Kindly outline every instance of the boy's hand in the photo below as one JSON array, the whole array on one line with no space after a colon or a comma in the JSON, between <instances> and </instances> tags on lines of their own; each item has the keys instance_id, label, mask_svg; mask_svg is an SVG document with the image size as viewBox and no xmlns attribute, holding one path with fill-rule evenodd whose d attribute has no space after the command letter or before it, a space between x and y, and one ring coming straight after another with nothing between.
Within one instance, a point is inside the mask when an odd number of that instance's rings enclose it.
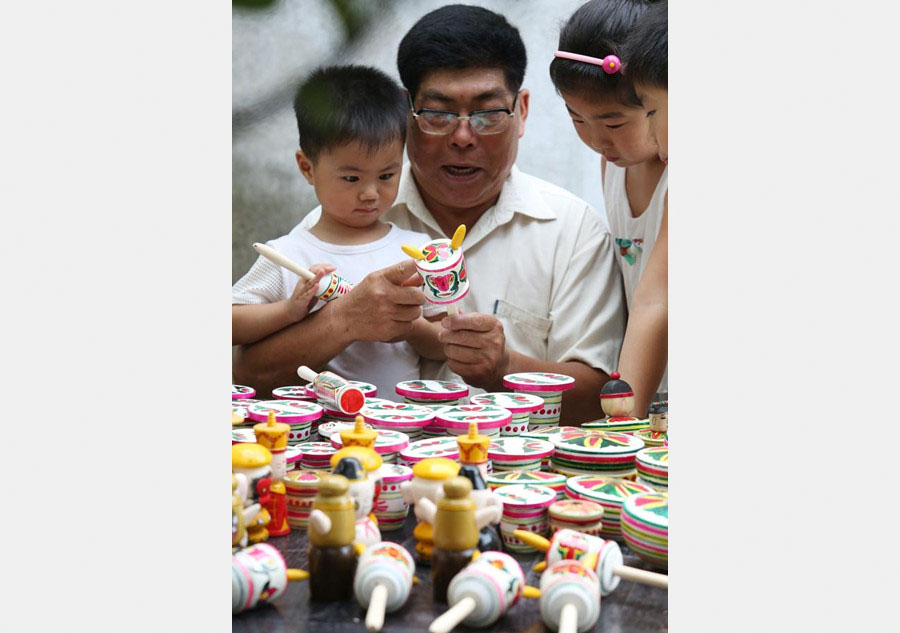
<instances>
[{"instance_id":1,"label":"boy's hand","mask_svg":"<svg viewBox=\"0 0 900 633\"><path fill-rule=\"evenodd\" d=\"M293 324L305 318L317 301L316 292L319 282L323 276L336 270L336 266L328 264L315 264L309 268L315 275L312 280L299 279L291 296L287 302L288 313Z\"/></svg>"}]
</instances>

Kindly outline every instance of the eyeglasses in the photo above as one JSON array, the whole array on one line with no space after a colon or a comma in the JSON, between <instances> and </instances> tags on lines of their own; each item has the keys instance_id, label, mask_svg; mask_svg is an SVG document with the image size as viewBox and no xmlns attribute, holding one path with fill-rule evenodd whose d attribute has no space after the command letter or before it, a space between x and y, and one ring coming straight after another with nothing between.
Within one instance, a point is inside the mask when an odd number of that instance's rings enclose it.
<instances>
[{"instance_id":1,"label":"eyeglasses","mask_svg":"<svg viewBox=\"0 0 900 633\"><path fill-rule=\"evenodd\" d=\"M514 99L511 109L501 108L471 111L468 116L462 116L457 112L424 108L416 111L411 96L408 94L411 112L421 131L427 134L438 135L446 135L455 131L460 120L467 120L472 131L480 135L489 135L501 133L508 128L510 120L515 116L515 110L518 97L518 92Z\"/></svg>"}]
</instances>

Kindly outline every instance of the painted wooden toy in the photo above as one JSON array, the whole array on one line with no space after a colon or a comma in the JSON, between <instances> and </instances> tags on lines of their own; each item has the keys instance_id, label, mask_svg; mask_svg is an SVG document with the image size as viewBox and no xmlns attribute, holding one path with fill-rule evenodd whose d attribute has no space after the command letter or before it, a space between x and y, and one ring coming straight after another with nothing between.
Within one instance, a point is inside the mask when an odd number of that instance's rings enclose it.
<instances>
[{"instance_id":1,"label":"painted wooden toy","mask_svg":"<svg viewBox=\"0 0 900 633\"><path fill-rule=\"evenodd\" d=\"M325 274L320 280L316 292L316 297L325 302L331 301L349 293L354 285L334 272ZM254 243L253 247L258 253L272 262L292 272L307 281L311 281L315 275L309 270L293 261L273 248L261 243Z\"/></svg>"},{"instance_id":2,"label":"painted wooden toy","mask_svg":"<svg viewBox=\"0 0 900 633\"><path fill-rule=\"evenodd\" d=\"M248 542L257 543L267 539L269 534L267 527L270 521L270 513L266 508L269 503L269 490L271 483L271 453L264 447L258 444L244 443L232 444L232 469L238 482L238 491L247 508L255 503L261 504L261 509L251 523L247 524Z\"/></svg>"},{"instance_id":3,"label":"painted wooden toy","mask_svg":"<svg viewBox=\"0 0 900 633\"><path fill-rule=\"evenodd\" d=\"M539 425L558 425L561 413L563 392L573 388L575 384L575 378L563 374L544 372L524 372L505 375L503 379L504 386L517 392L538 396L544 401L544 405L539 409L531 413L529 429L533 430Z\"/></svg>"},{"instance_id":4,"label":"painted wooden toy","mask_svg":"<svg viewBox=\"0 0 900 633\"><path fill-rule=\"evenodd\" d=\"M584 633L594 627L600 615L600 596L599 581L596 574L588 567L571 560L562 560L549 565L541 577L540 586L540 613L545 624L550 628L561 633Z\"/></svg>"},{"instance_id":5,"label":"painted wooden toy","mask_svg":"<svg viewBox=\"0 0 900 633\"><path fill-rule=\"evenodd\" d=\"M376 485L375 472L382 466L382 458L372 449L359 446L350 446L337 452L331 457L332 473L346 477L349 483L349 493L355 504L355 540L367 546L381 541L381 536L373 510L378 490Z\"/></svg>"},{"instance_id":6,"label":"painted wooden toy","mask_svg":"<svg viewBox=\"0 0 900 633\"><path fill-rule=\"evenodd\" d=\"M261 508L260 503L254 503L245 507L244 500L238 490L239 484L237 476L233 472L232 477L232 552L234 553L240 549L246 547L248 543L248 538L246 530L246 526L252 524Z\"/></svg>"},{"instance_id":7,"label":"painted wooden toy","mask_svg":"<svg viewBox=\"0 0 900 633\"><path fill-rule=\"evenodd\" d=\"M361 389L347 380L329 371L317 373L308 367L301 365L297 370L298 375L302 378L310 381L314 392L319 399L332 404L341 412L348 415L355 415L362 409L365 403L365 396Z\"/></svg>"},{"instance_id":8,"label":"painted wooden toy","mask_svg":"<svg viewBox=\"0 0 900 633\"><path fill-rule=\"evenodd\" d=\"M481 628L491 626L522 598L536 598L541 595L538 589L525 585L525 576L519 563L510 555L497 551L490 551L481 554L469 565L455 576L451 581L447 591L447 601L452 607L432 622L428 629L429 633L447 633L461 622L468 626Z\"/></svg>"},{"instance_id":9,"label":"painted wooden toy","mask_svg":"<svg viewBox=\"0 0 900 633\"><path fill-rule=\"evenodd\" d=\"M425 516L425 507L433 509L444 482L458 474L460 465L448 458L438 457L422 459L413 466L413 478L401 484L401 493L404 500L407 504L414 505L414 512L419 522L414 530L413 535L416 541L415 550L419 562L426 564L430 561L433 545L433 526L431 520ZM432 505L422 504L423 500L430 501Z\"/></svg>"},{"instance_id":10,"label":"painted wooden toy","mask_svg":"<svg viewBox=\"0 0 900 633\"><path fill-rule=\"evenodd\" d=\"M457 303L469 292L469 283L466 271L465 262L461 246L466 234L466 225L459 225L450 240L444 238L431 241L419 248L404 244L401 249L416 261L417 270L424 281L423 290L427 299L433 304L446 306L449 317L459 313Z\"/></svg>"},{"instance_id":11,"label":"painted wooden toy","mask_svg":"<svg viewBox=\"0 0 900 633\"><path fill-rule=\"evenodd\" d=\"M600 398L601 408L608 417L607 422L622 422L638 419L630 415L634 406L634 391L626 381L621 380L619 372L611 372L609 381L605 383L601 390Z\"/></svg>"},{"instance_id":12,"label":"painted wooden toy","mask_svg":"<svg viewBox=\"0 0 900 633\"><path fill-rule=\"evenodd\" d=\"M475 467L480 471L482 478L488 477L488 464L489 460L488 453L491 442L491 437L478 433L478 422L472 419L468 424L468 433L464 435L458 435L456 438L459 449L459 461L462 466L471 465Z\"/></svg>"},{"instance_id":13,"label":"painted wooden toy","mask_svg":"<svg viewBox=\"0 0 900 633\"><path fill-rule=\"evenodd\" d=\"M561 529L556 532L551 540L523 530L516 530L515 535L535 548L546 553L545 561L535 566L535 571L541 571L559 561L569 560L589 565L597 574L601 595L606 596L614 590L622 579L665 589L668 589L668 576L624 565L621 549L615 541L607 540L569 529Z\"/></svg>"},{"instance_id":14,"label":"painted wooden toy","mask_svg":"<svg viewBox=\"0 0 900 633\"><path fill-rule=\"evenodd\" d=\"M479 531L478 551L502 551L502 541L495 526L499 524L503 510L503 501L486 484L479 469L471 465L462 465L458 475L468 478L472 485L470 496L476 505L476 512L486 508L494 508L495 512L494 516L490 516L486 513L480 515L486 523L478 525Z\"/></svg>"},{"instance_id":15,"label":"painted wooden toy","mask_svg":"<svg viewBox=\"0 0 900 633\"><path fill-rule=\"evenodd\" d=\"M341 439L340 443L342 447L347 447L358 446L375 450L378 433L373 429L368 427L365 422L363 416L359 415L354 419L354 424L352 428L340 430L338 434Z\"/></svg>"},{"instance_id":16,"label":"painted wooden toy","mask_svg":"<svg viewBox=\"0 0 900 633\"><path fill-rule=\"evenodd\" d=\"M310 599L314 601L333 601L349 599L352 593L353 581L357 564L357 558L364 546L355 547L354 501L349 495L349 482L344 476L331 474L321 476L309 520L309 543L308 550L310 585Z\"/></svg>"},{"instance_id":17,"label":"painted wooden toy","mask_svg":"<svg viewBox=\"0 0 900 633\"><path fill-rule=\"evenodd\" d=\"M476 505L470 496L472 485L470 481L464 477L455 477L443 483L444 495L438 499L433 521L434 527L434 547L431 558L432 568L433 600L445 602L447 598L447 590L451 579L471 562L479 541L479 532L475 517Z\"/></svg>"},{"instance_id":18,"label":"painted wooden toy","mask_svg":"<svg viewBox=\"0 0 900 633\"><path fill-rule=\"evenodd\" d=\"M269 411L267 421L253 426L256 442L269 450L272 455L271 465L273 482L283 481L286 471L286 450L290 426L284 423L276 422L275 411Z\"/></svg>"},{"instance_id":19,"label":"painted wooden toy","mask_svg":"<svg viewBox=\"0 0 900 633\"><path fill-rule=\"evenodd\" d=\"M288 581L301 580L310 577L307 572L296 569L288 569L280 552L269 544L261 543L241 550L232 556L232 614L250 609L262 603L270 602L285 592Z\"/></svg>"},{"instance_id":20,"label":"painted wooden toy","mask_svg":"<svg viewBox=\"0 0 900 633\"><path fill-rule=\"evenodd\" d=\"M399 544L383 540L369 546L359 559L353 585L354 593L361 607L367 610L365 624L368 631L373 632L380 631L384 623L385 612L393 612L401 608L409 597L412 586L416 581L414 562L411 555Z\"/></svg>"}]
</instances>

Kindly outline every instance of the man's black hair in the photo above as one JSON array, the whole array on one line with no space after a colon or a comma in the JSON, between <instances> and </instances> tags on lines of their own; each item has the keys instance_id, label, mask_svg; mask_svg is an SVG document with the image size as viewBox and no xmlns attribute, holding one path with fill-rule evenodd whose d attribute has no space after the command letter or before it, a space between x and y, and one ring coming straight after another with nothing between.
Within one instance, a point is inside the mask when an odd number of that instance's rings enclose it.
<instances>
[{"instance_id":1,"label":"man's black hair","mask_svg":"<svg viewBox=\"0 0 900 633\"><path fill-rule=\"evenodd\" d=\"M427 14L418 20L400 42L397 58L398 69L402 83L412 97L416 95L422 79L428 72L444 70L456 70L474 68L503 70L507 89L517 94L523 82L527 61L525 46L517 29L508 23L503 16L481 7L456 4L442 7Z\"/></svg>"},{"instance_id":2,"label":"man's black hair","mask_svg":"<svg viewBox=\"0 0 900 633\"><path fill-rule=\"evenodd\" d=\"M407 102L400 86L385 73L372 67L349 65L319 68L303 81L296 92L293 104L298 126L300 148L314 162L322 151L358 141L370 152L397 140L404 144L406 136Z\"/></svg>"},{"instance_id":3,"label":"man's black hair","mask_svg":"<svg viewBox=\"0 0 900 633\"><path fill-rule=\"evenodd\" d=\"M643 15L626 41L623 62L626 66L625 71L632 83L639 83L667 90L667 70L668 66L667 45L667 1L656 3Z\"/></svg>"}]
</instances>

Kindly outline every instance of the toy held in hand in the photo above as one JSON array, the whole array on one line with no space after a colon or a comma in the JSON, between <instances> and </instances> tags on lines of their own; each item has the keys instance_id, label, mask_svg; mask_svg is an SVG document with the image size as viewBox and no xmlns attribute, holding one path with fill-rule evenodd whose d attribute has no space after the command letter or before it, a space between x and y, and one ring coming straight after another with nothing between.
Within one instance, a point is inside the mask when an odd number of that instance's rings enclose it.
<instances>
[{"instance_id":1,"label":"toy held in hand","mask_svg":"<svg viewBox=\"0 0 900 633\"><path fill-rule=\"evenodd\" d=\"M317 298L327 302L338 298L348 293L353 288L352 284L342 277L334 273L328 273L321 278L315 293ZM261 255L278 265L296 274L307 281L311 281L316 276L311 271L297 264L274 249L264 244L254 243L253 248Z\"/></svg>"},{"instance_id":2,"label":"toy held in hand","mask_svg":"<svg viewBox=\"0 0 900 633\"><path fill-rule=\"evenodd\" d=\"M461 247L466 231L465 225L459 225L451 239L440 239L429 242L420 248L408 245L402 245L403 251L415 260L417 269L425 282L423 288L427 299L433 304L446 305L450 316L458 313L457 303L468 293L469 286L463 254Z\"/></svg>"}]
</instances>

